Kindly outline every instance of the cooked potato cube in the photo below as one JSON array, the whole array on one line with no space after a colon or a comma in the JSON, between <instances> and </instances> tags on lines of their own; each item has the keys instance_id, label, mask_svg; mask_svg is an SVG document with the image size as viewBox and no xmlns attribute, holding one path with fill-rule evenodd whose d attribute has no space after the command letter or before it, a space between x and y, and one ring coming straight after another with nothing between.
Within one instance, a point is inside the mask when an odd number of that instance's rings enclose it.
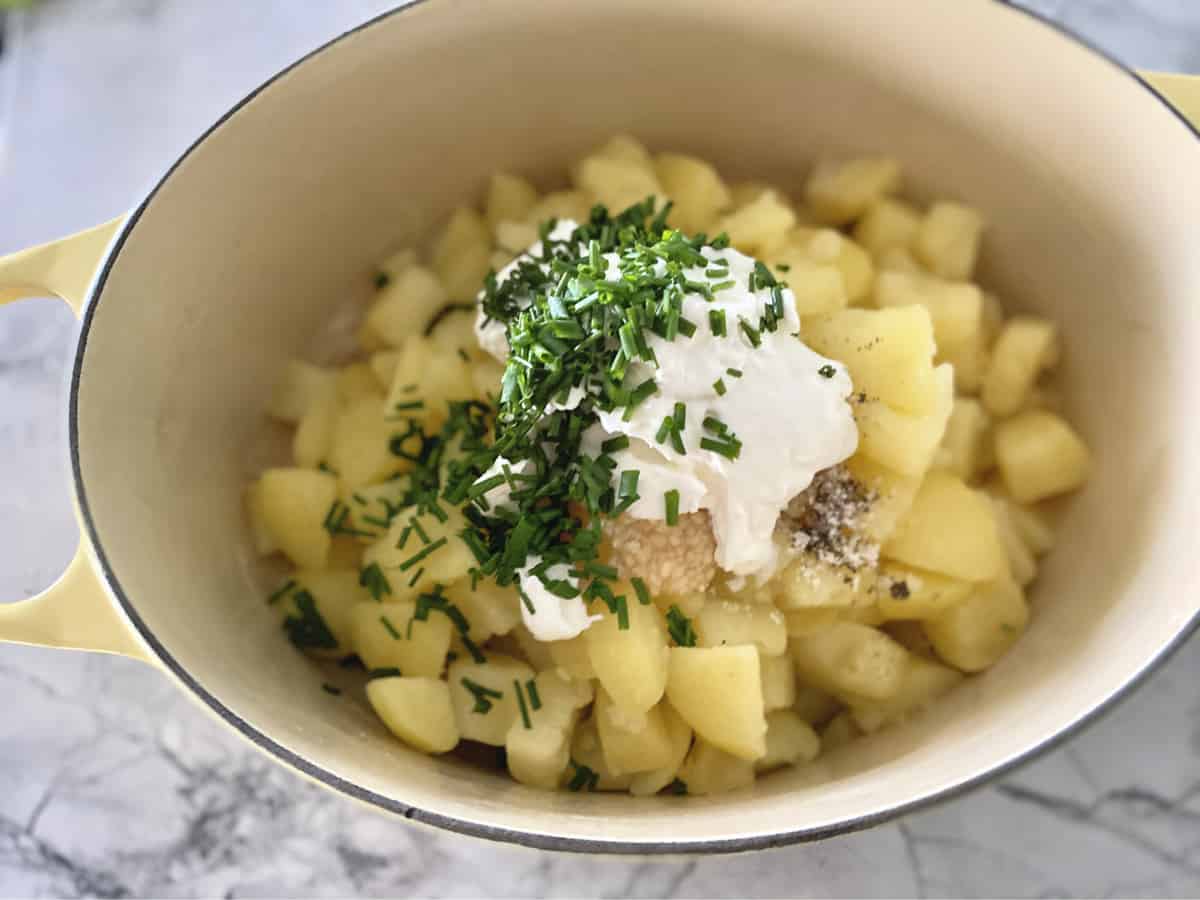
<instances>
[{"instance_id":1,"label":"cooked potato cube","mask_svg":"<svg viewBox=\"0 0 1200 900\"><path fill-rule=\"evenodd\" d=\"M523 784L553 791L563 783L570 761L570 746L573 735L573 724L569 727L543 723L534 717L529 727L525 727L524 722L518 718L509 729L505 742L506 761L509 772L515 780Z\"/></svg>"},{"instance_id":2,"label":"cooked potato cube","mask_svg":"<svg viewBox=\"0 0 1200 900\"><path fill-rule=\"evenodd\" d=\"M848 695L884 699L894 694L898 690L909 656L905 649L882 632L867 626L849 622L838 622L823 630L808 636L791 638L790 647L798 678L803 682L838 696Z\"/></svg>"},{"instance_id":3,"label":"cooked potato cube","mask_svg":"<svg viewBox=\"0 0 1200 900\"><path fill-rule=\"evenodd\" d=\"M472 302L483 285L484 278L490 266L491 244L490 230L484 218L474 209L459 207L452 215L434 244L431 256L431 266L444 287L450 300L458 302Z\"/></svg>"},{"instance_id":4,"label":"cooked potato cube","mask_svg":"<svg viewBox=\"0 0 1200 900\"><path fill-rule=\"evenodd\" d=\"M585 192L576 190L548 192L531 210L524 220L537 227L549 219L562 220L571 220L581 224L589 220L592 203Z\"/></svg>"},{"instance_id":5,"label":"cooked potato cube","mask_svg":"<svg viewBox=\"0 0 1200 900\"><path fill-rule=\"evenodd\" d=\"M906 669L899 689L892 697L880 701L860 700L851 704L851 713L856 724L866 733L872 733L887 724L901 721L910 715L923 709L958 685L964 678L959 672L928 659L914 656Z\"/></svg>"},{"instance_id":6,"label":"cooked potato cube","mask_svg":"<svg viewBox=\"0 0 1200 900\"><path fill-rule=\"evenodd\" d=\"M443 522L431 514L401 514L394 519L385 535L366 548L363 558L364 567L376 562L390 580L393 600L405 599L430 589L436 584L453 584L464 578L477 561L459 535L467 525L459 508L447 506L444 510L447 518Z\"/></svg>"},{"instance_id":7,"label":"cooked potato cube","mask_svg":"<svg viewBox=\"0 0 1200 900\"><path fill-rule=\"evenodd\" d=\"M664 192L674 203L669 222L687 234L709 231L719 212L731 204L731 192L712 165L695 157L664 152L656 157L654 163L655 172Z\"/></svg>"},{"instance_id":8,"label":"cooked potato cube","mask_svg":"<svg viewBox=\"0 0 1200 900\"><path fill-rule=\"evenodd\" d=\"M882 550L886 558L918 568L973 582L991 581L1005 572L1007 563L997 530L993 511L986 495L968 487L958 478L946 472L935 471L928 474L906 516L902 519Z\"/></svg>"},{"instance_id":9,"label":"cooked potato cube","mask_svg":"<svg viewBox=\"0 0 1200 900\"><path fill-rule=\"evenodd\" d=\"M835 263L818 263L813 261L804 247L793 243L789 243L779 248L771 250L768 261L779 279L786 282L794 296L797 314L802 317L825 315L845 309L849 301L841 270Z\"/></svg>"},{"instance_id":10,"label":"cooked potato cube","mask_svg":"<svg viewBox=\"0 0 1200 900\"><path fill-rule=\"evenodd\" d=\"M494 226L494 236L497 246L506 253L507 258L501 266L495 267L498 271L505 265L539 240L539 235L537 226L524 221L503 221Z\"/></svg>"},{"instance_id":11,"label":"cooked potato cube","mask_svg":"<svg viewBox=\"0 0 1200 900\"><path fill-rule=\"evenodd\" d=\"M405 676L440 677L450 645L453 627L449 618L439 612L430 612L424 620L415 619L416 605L415 601L377 602L371 600L354 605L351 611L350 620L353 647L368 669L398 668Z\"/></svg>"},{"instance_id":12,"label":"cooked potato cube","mask_svg":"<svg viewBox=\"0 0 1200 900\"><path fill-rule=\"evenodd\" d=\"M390 346L398 347L408 337L421 334L431 319L448 301L447 294L434 272L422 266L415 265L400 273L380 291L365 320L365 328Z\"/></svg>"},{"instance_id":13,"label":"cooked potato cube","mask_svg":"<svg viewBox=\"0 0 1200 900\"><path fill-rule=\"evenodd\" d=\"M551 672L557 676L557 667L550 653L548 644L534 638L525 625L521 622L511 631L511 636L520 648L522 657L540 673Z\"/></svg>"},{"instance_id":14,"label":"cooked potato cube","mask_svg":"<svg viewBox=\"0 0 1200 900\"><path fill-rule=\"evenodd\" d=\"M1008 505L1009 514L1019 535L1035 556L1042 556L1054 547L1055 535L1052 525L1042 513L1029 507L1010 501Z\"/></svg>"},{"instance_id":15,"label":"cooked potato cube","mask_svg":"<svg viewBox=\"0 0 1200 900\"><path fill-rule=\"evenodd\" d=\"M548 642L547 647L558 671L572 679L585 682L597 676L591 660L588 642L582 633L573 639Z\"/></svg>"},{"instance_id":16,"label":"cooked potato cube","mask_svg":"<svg viewBox=\"0 0 1200 900\"><path fill-rule=\"evenodd\" d=\"M307 468L317 468L320 463L330 458L330 453L333 443L335 430L340 411L336 390L330 390L316 398L300 419L292 438L292 454L294 462L298 465Z\"/></svg>"},{"instance_id":17,"label":"cooked potato cube","mask_svg":"<svg viewBox=\"0 0 1200 900\"><path fill-rule=\"evenodd\" d=\"M875 277L874 266L868 253L853 241L835 230L823 229L815 233L806 243L805 250L809 257L816 263L836 266L842 275L844 288L850 305L859 305L870 296Z\"/></svg>"},{"instance_id":18,"label":"cooked potato cube","mask_svg":"<svg viewBox=\"0 0 1200 900\"><path fill-rule=\"evenodd\" d=\"M288 423L297 423L319 398L326 397L332 392L337 376L336 370L328 369L298 360L292 360L287 363L281 380L273 393L267 408L267 414L273 418Z\"/></svg>"},{"instance_id":19,"label":"cooked potato cube","mask_svg":"<svg viewBox=\"0 0 1200 900\"><path fill-rule=\"evenodd\" d=\"M846 462L846 467L856 481L868 491L873 499L869 510L859 523L858 530L865 537L881 545L891 536L900 520L909 511L921 482L920 478L898 474L864 457L856 455Z\"/></svg>"},{"instance_id":20,"label":"cooked potato cube","mask_svg":"<svg viewBox=\"0 0 1200 900\"><path fill-rule=\"evenodd\" d=\"M593 703L596 693L594 682L576 680L565 677L557 671L547 670L539 673L534 680L535 688L533 692L527 691L535 720L564 726L575 721L580 710Z\"/></svg>"},{"instance_id":21,"label":"cooked potato cube","mask_svg":"<svg viewBox=\"0 0 1200 900\"><path fill-rule=\"evenodd\" d=\"M796 214L774 190L766 190L747 205L739 207L722 217L714 227L716 232L727 232L733 247L754 257L786 242L789 230L796 222Z\"/></svg>"},{"instance_id":22,"label":"cooked potato cube","mask_svg":"<svg viewBox=\"0 0 1200 900\"><path fill-rule=\"evenodd\" d=\"M671 754L666 763L656 769L639 772L632 775L628 789L634 796L647 796L656 794L675 780L692 744L693 736L692 728L673 710L669 703L664 703L655 709L661 709L671 744Z\"/></svg>"},{"instance_id":23,"label":"cooked potato cube","mask_svg":"<svg viewBox=\"0 0 1200 900\"><path fill-rule=\"evenodd\" d=\"M784 653L777 656L760 656L760 663L764 711L768 713L774 710L791 707L796 699L796 680L794 664L789 654Z\"/></svg>"},{"instance_id":24,"label":"cooked potato cube","mask_svg":"<svg viewBox=\"0 0 1200 900\"><path fill-rule=\"evenodd\" d=\"M489 182L485 204L487 222L494 229L502 222L514 222L523 221L537 202L538 192L532 184L522 177L506 173L497 173L492 175Z\"/></svg>"},{"instance_id":25,"label":"cooked potato cube","mask_svg":"<svg viewBox=\"0 0 1200 900\"><path fill-rule=\"evenodd\" d=\"M875 258L876 265L879 271L893 271L911 274L922 274L926 272L913 255L910 250L899 247L893 247L884 251Z\"/></svg>"},{"instance_id":26,"label":"cooked potato cube","mask_svg":"<svg viewBox=\"0 0 1200 900\"><path fill-rule=\"evenodd\" d=\"M827 607L813 607L784 611L785 626L789 638L806 636L820 632L843 619L846 610L841 608Z\"/></svg>"},{"instance_id":27,"label":"cooked potato cube","mask_svg":"<svg viewBox=\"0 0 1200 900\"><path fill-rule=\"evenodd\" d=\"M694 620L699 646L708 647L755 645L763 655L777 656L785 652L787 645L787 634L784 617L774 606L759 604L746 604L725 600L708 601Z\"/></svg>"},{"instance_id":28,"label":"cooked potato cube","mask_svg":"<svg viewBox=\"0 0 1200 900\"><path fill-rule=\"evenodd\" d=\"M823 726L831 720L841 710L842 704L834 696L818 688L807 685L798 684L796 690L796 697L792 708L802 719L815 727Z\"/></svg>"},{"instance_id":29,"label":"cooked potato cube","mask_svg":"<svg viewBox=\"0 0 1200 900\"><path fill-rule=\"evenodd\" d=\"M631 135L627 134L619 134L614 136L592 152L589 156L617 160L636 165L647 170L653 170L653 161L649 152L643 143Z\"/></svg>"},{"instance_id":30,"label":"cooked potato cube","mask_svg":"<svg viewBox=\"0 0 1200 900\"><path fill-rule=\"evenodd\" d=\"M661 703L642 713L630 713L615 704L602 687L597 692L593 715L608 769L615 775L629 774L657 769L669 764L672 756L672 743Z\"/></svg>"},{"instance_id":31,"label":"cooked potato cube","mask_svg":"<svg viewBox=\"0 0 1200 900\"><path fill-rule=\"evenodd\" d=\"M986 585L982 585L970 596L941 615L924 623L924 629L939 657L951 665L965 672L978 672L990 667L1011 648L1027 625L1029 613L1021 588L1006 577Z\"/></svg>"},{"instance_id":32,"label":"cooked potato cube","mask_svg":"<svg viewBox=\"0 0 1200 900\"><path fill-rule=\"evenodd\" d=\"M862 734L849 711L843 711L833 718L820 733L821 747L822 752L829 753L850 743Z\"/></svg>"},{"instance_id":33,"label":"cooked potato cube","mask_svg":"<svg viewBox=\"0 0 1200 900\"><path fill-rule=\"evenodd\" d=\"M1087 481L1091 466L1090 453L1082 440L1067 422L1055 414L1043 411L1028 411L999 424L995 431L996 460L1004 483L1011 496L1019 503L1032 503L1077 489Z\"/></svg>"},{"instance_id":34,"label":"cooked potato cube","mask_svg":"<svg viewBox=\"0 0 1200 900\"><path fill-rule=\"evenodd\" d=\"M881 565L881 577L876 603L879 611L885 620L916 620L932 618L967 598L975 586L972 582L951 578L937 573L919 570L889 562Z\"/></svg>"},{"instance_id":35,"label":"cooked potato cube","mask_svg":"<svg viewBox=\"0 0 1200 900\"><path fill-rule=\"evenodd\" d=\"M860 217L870 206L884 196L898 190L901 180L900 166L896 160L885 158L860 158L843 161L822 159L814 168L806 184L804 194L808 206L819 221L834 225L845 225Z\"/></svg>"},{"instance_id":36,"label":"cooked potato cube","mask_svg":"<svg viewBox=\"0 0 1200 900\"><path fill-rule=\"evenodd\" d=\"M987 471L994 462L990 436L991 422L981 403L977 399L956 396L939 451L938 464L965 481L970 481Z\"/></svg>"},{"instance_id":37,"label":"cooked potato cube","mask_svg":"<svg viewBox=\"0 0 1200 900\"><path fill-rule=\"evenodd\" d=\"M870 605L874 600L875 573L865 567L855 571L831 565L805 554L793 561L776 576L777 592L776 602L784 611L829 607L845 609L854 606Z\"/></svg>"},{"instance_id":38,"label":"cooked potato cube","mask_svg":"<svg viewBox=\"0 0 1200 900\"><path fill-rule=\"evenodd\" d=\"M687 794L700 796L722 793L748 786L754 782L755 776L754 765L752 761L731 754L697 736L679 771L678 778L685 785ZM765 755L765 736L762 740Z\"/></svg>"},{"instance_id":39,"label":"cooked potato cube","mask_svg":"<svg viewBox=\"0 0 1200 900\"><path fill-rule=\"evenodd\" d=\"M358 570L301 570L294 572L289 580L291 588L284 587L271 596L269 601L293 644L311 655L324 658L339 658L354 652L351 616L354 605L369 599L369 595L358 583Z\"/></svg>"},{"instance_id":40,"label":"cooked potato cube","mask_svg":"<svg viewBox=\"0 0 1200 900\"><path fill-rule=\"evenodd\" d=\"M819 755L821 747L820 738L811 725L792 710L781 709L767 715L766 754L754 763L755 771L761 773L768 772L785 766L811 762Z\"/></svg>"},{"instance_id":41,"label":"cooked potato cube","mask_svg":"<svg viewBox=\"0 0 1200 900\"><path fill-rule=\"evenodd\" d=\"M1059 356L1057 327L1047 320L1026 316L1017 316L1006 322L995 341L989 365L982 384L982 399L986 408L993 416L1006 417L1018 412L1026 404L1040 374L1056 364Z\"/></svg>"},{"instance_id":42,"label":"cooked potato cube","mask_svg":"<svg viewBox=\"0 0 1200 900\"><path fill-rule=\"evenodd\" d=\"M572 790L623 791L628 789L634 776L630 774L616 775L608 769L601 745L595 718L591 717L582 722L575 730L570 749L570 759L567 775L567 787Z\"/></svg>"},{"instance_id":43,"label":"cooked potato cube","mask_svg":"<svg viewBox=\"0 0 1200 900\"><path fill-rule=\"evenodd\" d=\"M414 336L403 342L400 357L386 404L387 415L393 418L390 428L403 431L402 418L410 418L424 422L429 430L437 430L448 415L447 401L468 399L475 393L470 367L454 352L446 352L438 348L430 338Z\"/></svg>"},{"instance_id":44,"label":"cooked potato cube","mask_svg":"<svg viewBox=\"0 0 1200 900\"><path fill-rule=\"evenodd\" d=\"M368 395L358 399L339 411L334 428L328 459L330 466L337 472L342 484L352 490L381 481L402 470L407 464L391 452L390 442L397 429L395 424L386 420L383 399L378 395Z\"/></svg>"},{"instance_id":45,"label":"cooked potato cube","mask_svg":"<svg viewBox=\"0 0 1200 900\"><path fill-rule=\"evenodd\" d=\"M394 374L399 361L400 355L399 351L389 349L375 352L369 358L368 362L377 384L377 390L388 391L394 379Z\"/></svg>"},{"instance_id":46,"label":"cooked potato cube","mask_svg":"<svg viewBox=\"0 0 1200 900\"><path fill-rule=\"evenodd\" d=\"M338 399L344 404L348 404L366 395L379 394L380 386L372 368L367 362L355 362L347 365L338 370L335 385Z\"/></svg>"},{"instance_id":47,"label":"cooked potato cube","mask_svg":"<svg viewBox=\"0 0 1200 900\"><path fill-rule=\"evenodd\" d=\"M812 317L804 322L801 337L815 351L846 365L856 391L866 394L868 400L881 401L901 412L919 415L928 412L937 405L938 388L932 361L936 350L931 319L927 310L921 307L883 310L848 309L825 316Z\"/></svg>"},{"instance_id":48,"label":"cooked potato cube","mask_svg":"<svg viewBox=\"0 0 1200 900\"><path fill-rule=\"evenodd\" d=\"M520 711L516 685L523 685L535 675L527 664L516 659L498 654L488 654L486 663L477 663L468 658L455 660L449 667L447 677L459 731L463 738L495 746L504 746L510 729L514 722L520 721Z\"/></svg>"},{"instance_id":49,"label":"cooked potato cube","mask_svg":"<svg viewBox=\"0 0 1200 900\"><path fill-rule=\"evenodd\" d=\"M717 747L746 760L755 760L765 753L764 737L766 728L763 705L759 656L756 647L743 645L732 647L671 647L667 696L673 707L695 732Z\"/></svg>"},{"instance_id":50,"label":"cooked potato cube","mask_svg":"<svg viewBox=\"0 0 1200 900\"><path fill-rule=\"evenodd\" d=\"M457 745L459 737L449 689L446 683L434 678L412 677L375 678L368 683L366 689L368 700L376 713L392 733L413 748L428 754L446 753Z\"/></svg>"},{"instance_id":51,"label":"cooked potato cube","mask_svg":"<svg viewBox=\"0 0 1200 900\"><path fill-rule=\"evenodd\" d=\"M597 678L615 701L631 713L646 712L662 698L667 682L668 657L665 624L656 606L639 604L632 587L613 586L614 594L626 596L629 628L622 630L619 626L618 616L601 605L593 611L603 616L601 621L593 623L584 633L589 656Z\"/></svg>"},{"instance_id":52,"label":"cooked potato cube","mask_svg":"<svg viewBox=\"0 0 1200 900\"><path fill-rule=\"evenodd\" d=\"M483 358L484 354L479 346L474 332L475 314L473 309L463 308L449 308L438 320L431 330L428 336L433 348L441 354L461 357L464 353L473 360ZM386 383L389 388L395 381L394 376Z\"/></svg>"},{"instance_id":53,"label":"cooked potato cube","mask_svg":"<svg viewBox=\"0 0 1200 900\"><path fill-rule=\"evenodd\" d=\"M616 214L635 204L642 202L650 196L662 197L663 190L656 177L652 168L627 160L599 157L587 157L580 163L577 174L577 186L594 196L597 202L607 206L612 214Z\"/></svg>"},{"instance_id":54,"label":"cooked potato cube","mask_svg":"<svg viewBox=\"0 0 1200 900\"><path fill-rule=\"evenodd\" d=\"M253 544L257 555L265 556L275 552L278 548L273 535L267 526L264 515L260 482L251 482L245 489L244 496L248 522Z\"/></svg>"},{"instance_id":55,"label":"cooked potato cube","mask_svg":"<svg viewBox=\"0 0 1200 900\"><path fill-rule=\"evenodd\" d=\"M900 474L919 478L931 465L944 435L953 406L953 371L951 366L942 364L933 370L936 391L933 405L927 413L915 415L897 412L883 402L870 400L855 404L854 413L859 432L859 453Z\"/></svg>"},{"instance_id":56,"label":"cooked potato cube","mask_svg":"<svg viewBox=\"0 0 1200 900\"><path fill-rule=\"evenodd\" d=\"M513 586L501 587L490 579L480 579L472 589L471 579L467 577L446 589L446 595L465 615L470 624L469 636L478 644L494 636L509 634L521 621L519 595Z\"/></svg>"},{"instance_id":57,"label":"cooked potato cube","mask_svg":"<svg viewBox=\"0 0 1200 900\"><path fill-rule=\"evenodd\" d=\"M1037 575L1037 565L1035 557L1017 530L1009 510L1010 504L1002 497L990 496L998 533L1007 556L1009 576L1021 587L1027 587Z\"/></svg>"},{"instance_id":58,"label":"cooked potato cube","mask_svg":"<svg viewBox=\"0 0 1200 900\"><path fill-rule=\"evenodd\" d=\"M298 468L277 468L265 471L259 479L258 495L263 525L275 543L296 565L306 569L324 568L330 547L331 535L323 525L337 496L338 479L324 472Z\"/></svg>"},{"instance_id":59,"label":"cooked potato cube","mask_svg":"<svg viewBox=\"0 0 1200 900\"><path fill-rule=\"evenodd\" d=\"M955 280L967 280L971 278L978 255L984 224L983 218L975 209L956 203L936 203L929 210L920 225L914 243L914 251L919 260L932 272L944 278Z\"/></svg>"},{"instance_id":60,"label":"cooked potato cube","mask_svg":"<svg viewBox=\"0 0 1200 900\"><path fill-rule=\"evenodd\" d=\"M909 204L886 196L872 204L857 224L853 232L854 239L878 260L888 251L895 249L907 250L912 246L921 222L920 213Z\"/></svg>"}]
</instances>

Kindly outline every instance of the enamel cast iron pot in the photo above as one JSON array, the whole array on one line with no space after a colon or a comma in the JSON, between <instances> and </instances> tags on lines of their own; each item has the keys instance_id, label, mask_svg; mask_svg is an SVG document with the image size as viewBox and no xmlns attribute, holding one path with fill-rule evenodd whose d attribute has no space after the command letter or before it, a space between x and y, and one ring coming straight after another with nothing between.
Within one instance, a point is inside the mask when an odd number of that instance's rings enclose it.
<instances>
[{"instance_id":1,"label":"enamel cast iron pot","mask_svg":"<svg viewBox=\"0 0 1200 900\"><path fill-rule=\"evenodd\" d=\"M0 606L0 640L122 653L157 666L218 717L274 758L337 791L418 822L531 846L598 852L722 852L771 846L865 827L981 782L1062 738L1132 685L1183 640L1197 620L1200 557L1195 551L1200 475L1200 235L1200 143L1186 116L1200 114L1200 83L1173 76L1138 77L1030 15L993 0L726 2L611 0L569 4L429 0L405 6L341 37L277 76L223 117L180 159L128 217L0 261L0 301L55 293L83 317L66 415L82 545L65 575L39 597ZM1033 596L1033 626L1009 656L916 721L726 797L658 798L539 792L457 761L422 757L393 740L364 705L320 691L321 674L289 646L260 599L241 503L247 452L283 361L301 351L346 292L371 290L364 274L393 246L420 241L456 204L476 198L494 170L561 176L565 163L618 131L711 159L732 176L771 178L793 187L816 154L890 153L903 161L916 194L961 197L983 209L990 222L983 276L1012 307L1039 311L1061 323L1067 351L1064 394L1097 459L1092 484L1074 502Z\"/></svg>"}]
</instances>

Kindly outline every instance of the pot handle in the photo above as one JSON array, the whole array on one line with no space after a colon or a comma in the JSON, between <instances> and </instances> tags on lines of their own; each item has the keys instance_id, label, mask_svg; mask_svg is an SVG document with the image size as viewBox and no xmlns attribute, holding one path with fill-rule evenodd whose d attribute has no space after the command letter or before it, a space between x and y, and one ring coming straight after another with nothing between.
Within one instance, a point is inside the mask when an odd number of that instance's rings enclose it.
<instances>
[{"instance_id":1,"label":"pot handle","mask_svg":"<svg viewBox=\"0 0 1200 900\"><path fill-rule=\"evenodd\" d=\"M89 557L87 541L82 537L73 559L56 582L35 597L11 603L0 603L0 641L116 653L152 662L150 652L142 646L110 598ZM18 252L0 259L0 305L23 298L53 295L63 299L79 316L98 264L125 217L121 217L72 236Z\"/></svg>"},{"instance_id":2,"label":"pot handle","mask_svg":"<svg viewBox=\"0 0 1200 900\"><path fill-rule=\"evenodd\" d=\"M1145 82L1161 95L1184 117L1196 128L1200 130L1200 75L1186 75L1143 71L1138 74Z\"/></svg>"}]
</instances>

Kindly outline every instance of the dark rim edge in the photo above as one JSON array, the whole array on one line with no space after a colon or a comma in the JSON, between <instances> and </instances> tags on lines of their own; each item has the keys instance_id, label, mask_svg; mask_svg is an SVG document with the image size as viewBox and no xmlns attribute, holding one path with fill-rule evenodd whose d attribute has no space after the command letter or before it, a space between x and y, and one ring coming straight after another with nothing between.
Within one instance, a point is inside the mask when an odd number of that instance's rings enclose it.
<instances>
[{"instance_id":1,"label":"dark rim edge","mask_svg":"<svg viewBox=\"0 0 1200 900\"><path fill-rule=\"evenodd\" d=\"M567 837L516 830L459 819L411 806L359 786L290 751L234 713L190 675L154 636L125 594L105 554L86 496L79 453L78 408L79 387L90 327L109 274L128 237L160 189L199 145L263 92L312 57L356 34L430 0L412 0L367 20L306 53L250 92L206 129L165 172L124 223L96 275L84 311L70 379L68 414L69 453L75 492L83 527L110 590L137 632L168 672L240 735L291 768L351 798L382 809L406 819L477 838L547 850L622 855L679 855L736 853L810 842L863 830L954 798L1004 775L1065 742L1109 712L1167 660L1200 628L1200 612L1196 613L1175 638L1110 695L1053 736L978 775L947 788L885 810L824 827L737 838L675 842L652 841L636 842ZM1070 29L1033 10L1015 5L1014 0L997 0L1004 8L1032 19L1086 49L1138 83L1161 104L1199 141L1200 131L1156 89L1132 69Z\"/></svg>"}]
</instances>

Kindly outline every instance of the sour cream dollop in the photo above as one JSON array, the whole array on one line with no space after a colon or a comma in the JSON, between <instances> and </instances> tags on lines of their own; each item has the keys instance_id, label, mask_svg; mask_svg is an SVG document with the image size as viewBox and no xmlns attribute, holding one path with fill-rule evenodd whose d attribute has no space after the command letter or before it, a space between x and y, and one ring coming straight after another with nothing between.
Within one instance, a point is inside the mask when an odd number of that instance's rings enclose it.
<instances>
[{"instance_id":1,"label":"sour cream dollop","mask_svg":"<svg viewBox=\"0 0 1200 900\"><path fill-rule=\"evenodd\" d=\"M756 260L735 250L704 247L701 252L709 261L725 260L730 272L719 279L734 283L716 292L712 302L697 292L683 298L682 315L698 326L690 338L680 335L671 341L646 332L658 366L639 361L629 366L628 383L636 384L652 376L658 392L636 407L629 422L623 420L624 410L598 413L598 423L584 434L583 450L596 456L603 441L619 433L630 437L630 447L612 454L617 463L614 479L624 470L638 470L638 499L626 512L636 518L664 520L666 491L678 490L680 515L708 509L716 540L717 565L736 576L768 577L777 567L778 551L772 537L780 511L822 471L848 458L856 450L858 437L848 400L853 388L845 367L816 353L799 339L800 324L791 290L783 289L784 315L775 331L760 331L757 347L740 323L756 328L772 296L768 287L749 288ZM508 357L504 324L487 320L481 309L475 327L480 346L501 361ZM700 446L702 439L715 437L704 421L720 421L741 444L736 460ZM655 438L664 417L671 416L678 402L686 406L686 421L681 434L685 454ZM715 336L710 326L710 311L724 311L727 336ZM552 240L567 240L577 225L561 220L551 234ZM565 614L573 624L587 617L581 600ZM686 270L688 280L712 284L703 267ZM607 253L609 279L619 278L619 257ZM581 400L578 391L553 408L571 408ZM516 268L516 260L497 275L501 282ZM541 256L539 241L524 256ZM543 639L527 617L526 623L537 638Z\"/></svg>"}]
</instances>

